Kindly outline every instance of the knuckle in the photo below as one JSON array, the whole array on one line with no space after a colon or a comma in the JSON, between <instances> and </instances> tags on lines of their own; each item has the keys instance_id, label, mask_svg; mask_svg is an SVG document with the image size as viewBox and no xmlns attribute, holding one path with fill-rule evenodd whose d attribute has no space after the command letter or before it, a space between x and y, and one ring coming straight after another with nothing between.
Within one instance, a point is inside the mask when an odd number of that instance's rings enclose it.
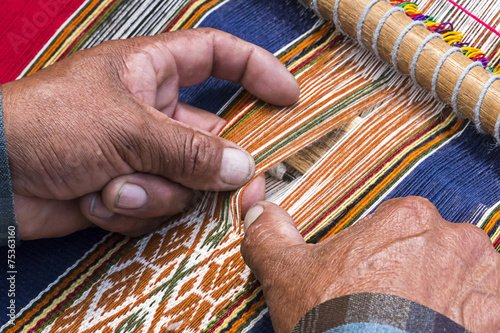
<instances>
[{"instance_id":1,"label":"knuckle","mask_svg":"<svg viewBox=\"0 0 500 333\"><path fill-rule=\"evenodd\" d=\"M151 140L157 140L151 133L151 121L147 114L138 112L134 114L119 115L115 116L118 121L107 122L104 126L105 136L110 142L121 158L136 171L149 172L153 170L155 158L155 154L158 146Z\"/></svg>"},{"instance_id":2,"label":"knuckle","mask_svg":"<svg viewBox=\"0 0 500 333\"><path fill-rule=\"evenodd\" d=\"M123 41L117 40L107 40L92 48L88 49L89 53L94 54L92 55L99 56L104 55L108 56L112 54L115 54L120 50L123 45ZM77 54L79 53L74 53Z\"/></svg>"},{"instance_id":3,"label":"knuckle","mask_svg":"<svg viewBox=\"0 0 500 333\"><path fill-rule=\"evenodd\" d=\"M411 221L412 225L422 228L428 228L437 219L442 220L437 210L433 204L428 200L424 198L420 197L404 197L406 198L401 198L396 201L393 210L394 214L400 218L398 220L405 224Z\"/></svg>"},{"instance_id":4,"label":"knuckle","mask_svg":"<svg viewBox=\"0 0 500 333\"><path fill-rule=\"evenodd\" d=\"M455 235L458 239L459 244L462 244L464 247L476 249L480 252L490 248L493 249L492 242L484 231L478 227L472 224L466 223L456 223L455 226Z\"/></svg>"},{"instance_id":5,"label":"knuckle","mask_svg":"<svg viewBox=\"0 0 500 333\"><path fill-rule=\"evenodd\" d=\"M269 257L274 253L272 246L274 242L272 238L274 234L273 225L276 224L270 221L261 222L256 222L249 227L245 233L241 246L241 251L244 259L251 268L253 268L255 263L259 263L260 267L262 264L262 259Z\"/></svg>"},{"instance_id":6,"label":"knuckle","mask_svg":"<svg viewBox=\"0 0 500 333\"><path fill-rule=\"evenodd\" d=\"M123 43L119 40L107 40L95 47L97 48L112 49L116 47L117 45Z\"/></svg>"},{"instance_id":7,"label":"knuckle","mask_svg":"<svg viewBox=\"0 0 500 333\"><path fill-rule=\"evenodd\" d=\"M405 210L418 214L424 212L435 212L436 210L434 206L428 199L416 196L412 196L399 199L399 203L400 209Z\"/></svg>"},{"instance_id":8,"label":"knuckle","mask_svg":"<svg viewBox=\"0 0 500 333\"><path fill-rule=\"evenodd\" d=\"M400 235L413 235L421 233L425 231L434 229L446 221L440 215L436 208L431 202L424 198L418 197L406 197L388 200L378 207L372 216L367 221L371 221L370 225L377 224L378 228L382 227L386 230L401 230Z\"/></svg>"},{"instance_id":9,"label":"knuckle","mask_svg":"<svg viewBox=\"0 0 500 333\"><path fill-rule=\"evenodd\" d=\"M183 161L182 176L186 178L191 178L206 177L207 174L212 174L217 161L216 150L213 146L211 140L205 135L191 129L188 134L185 136L183 144L184 149L183 152Z\"/></svg>"},{"instance_id":10,"label":"knuckle","mask_svg":"<svg viewBox=\"0 0 500 333\"><path fill-rule=\"evenodd\" d=\"M126 69L126 57L137 48L137 41L133 38L125 40L108 40L92 48L85 50L89 52L87 61L94 63L101 63L102 70L110 73L117 77ZM74 54L82 53L80 52Z\"/></svg>"},{"instance_id":11,"label":"knuckle","mask_svg":"<svg viewBox=\"0 0 500 333\"><path fill-rule=\"evenodd\" d=\"M261 251L258 251L263 240L259 238L259 235L262 234L264 228L260 225L251 225L245 233L244 238L242 244L242 248L243 256L250 258Z\"/></svg>"},{"instance_id":12,"label":"knuckle","mask_svg":"<svg viewBox=\"0 0 500 333\"><path fill-rule=\"evenodd\" d=\"M129 53L136 48L139 44L139 40L136 38L132 38L124 40L108 40L96 46L95 49L100 54L120 56L123 56Z\"/></svg>"},{"instance_id":13,"label":"knuckle","mask_svg":"<svg viewBox=\"0 0 500 333\"><path fill-rule=\"evenodd\" d=\"M221 31L210 27L203 27L196 29L196 30L204 34L210 35L216 33Z\"/></svg>"}]
</instances>

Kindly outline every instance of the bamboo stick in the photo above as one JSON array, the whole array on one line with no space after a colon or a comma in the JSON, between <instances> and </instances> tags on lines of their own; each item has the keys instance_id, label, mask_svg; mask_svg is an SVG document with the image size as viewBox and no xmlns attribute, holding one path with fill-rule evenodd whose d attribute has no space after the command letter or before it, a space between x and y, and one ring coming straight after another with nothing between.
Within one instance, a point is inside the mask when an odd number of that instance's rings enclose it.
<instances>
[{"instance_id":1,"label":"bamboo stick","mask_svg":"<svg viewBox=\"0 0 500 333\"><path fill-rule=\"evenodd\" d=\"M304 148L288 158L284 162L303 174L304 174L325 154L352 129L362 121L362 118L358 116L354 118L350 121L338 127L321 138L310 145Z\"/></svg>"},{"instance_id":2,"label":"bamboo stick","mask_svg":"<svg viewBox=\"0 0 500 333\"><path fill-rule=\"evenodd\" d=\"M473 121L487 133L494 135L499 143L498 127L500 122L497 124L500 112L500 79L493 82L484 95L483 103L478 103L483 89L492 76L481 67L474 67L468 73L463 80L458 91L457 106L459 112L469 119ZM357 26L364 11L373 0L318 0L305 0L306 5L316 7L317 11L324 19L332 20L334 15L334 5L339 1L337 13L341 30L353 38L357 40ZM436 94L446 103L452 106L452 98L459 79L472 61L460 52L454 52L444 62L437 77ZM432 80L436 67L445 54L451 47L438 37L429 41L422 49L416 63L415 78L425 89L432 91ZM395 12L387 18L380 31L377 46L380 57L386 61L392 62L392 53L399 36L413 20L401 12ZM399 70L405 74L410 74L412 62L419 47L426 38L432 34L424 26L414 26L403 38L397 54L397 65ZM386 13L395 7L384 1L379 1L371 7L362 26L362 42L367 48L372 48L374 34L379 23ZM475 117L475 108L480 104L479 121Z\"/></svg>"}]
</instances>

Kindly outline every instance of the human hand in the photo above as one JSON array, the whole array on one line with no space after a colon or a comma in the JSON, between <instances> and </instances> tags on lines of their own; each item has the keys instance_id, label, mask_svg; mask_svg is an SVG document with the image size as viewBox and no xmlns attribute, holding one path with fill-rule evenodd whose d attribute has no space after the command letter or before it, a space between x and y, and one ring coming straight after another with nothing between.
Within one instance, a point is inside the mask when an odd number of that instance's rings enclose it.
<instances>
[{"instance_id":1,"label":"human hand","mask_svg":"<svg viewBox=\"0 0 500 333\"><path fill-rule=\"evenodd\" d=\"M299 90L297 82L281 63L269 52L226 33L209 29L195 29L159 35L106 42L96 47L81 51L26 78L1 86L6 137L20 237L26 239L62 236L95 224L105 229L133 236L142 234L157 228L164 216L179 213L189 205L196 190L221 191L235 190L249 181L254 175L254 161L248 153L236 145L215 135L225 123L222 119L208 112L178 102L178 88L200 83L211 75L239 83L256 96L273 104L286 105L297 101ZM258 179L247 187L243 199L243 207L263 198L263 181Z\"/></svg>"},{"instance_id":2,"label":"human hand","mask_svg":"<svg viewBox=\"0 0 500 333\"><path fill-rule=\"evenodd\" d=\"M471 331L484 332L496 332L500 327L500 254L496 252L485 232L471 224L446 222L439 214L435 207L425 199L416 196L386 201L372 214L350 227L319 244L306 244L286 211L271 203L261 202L250 208L244 222L246 231L241 250L244 259L261 283L272 322L276 332L290 332L306 312L325 301L345 295L364 292L392 294L424 305L448 317Z\"/></svg>"}]
</instances>

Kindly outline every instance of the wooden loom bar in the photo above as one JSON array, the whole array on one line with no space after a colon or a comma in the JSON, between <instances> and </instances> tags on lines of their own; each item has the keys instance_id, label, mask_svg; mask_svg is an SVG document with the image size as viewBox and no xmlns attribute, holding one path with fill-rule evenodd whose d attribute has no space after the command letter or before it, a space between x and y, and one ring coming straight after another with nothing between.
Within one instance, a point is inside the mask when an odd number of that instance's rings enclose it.
<instances>
[{"instance_id":1,"label":"wooden loom bar","mask_svg":"<svg viewBox=\"0 0 500 333\"><path fill-rule=\"evenodd\" d=\"M364 11L373 0L317 0L316 4L318 13L327 20L332 20L336 1L339 1L337 14L341 29L348 35L356 40L358 23ZM457 102L458 110L466 117L474 121L475 117L474 109L478 103L483 88L492 76L480 66L472 68L463 80L458 95ZM441 68L437 78L436 91L438 95L445 103L452 105L452 97L459 78L472 61L460 52L454 52L446 59ZM422 50L416 64L415 76L417 80L425 89L432 91L432 80L436 67L445 54L451 47L439 37L429 41ZM403 12L395 12L387 18L381 29L378 40L378 53L386 61L392 63L392 52L398 38L408 25L415 22ZM410 74L411 63L419 47L426 38L433 34L424 27L417 25L412 28L404 37L399 47L397 61L398 69L405 74ZM500 80L496 80L491 85L484 96L480 111L479 118L482 129L491 135L495 135L495 128L500 112ZM362 41L365 46L372 49L373 37L379 23L388 11L395 7L384 1L379 1L371 7L362 27ZM314 0L304 0L306 4L310 6L314 4ZM496 140L500 140L497 133Z\"/></svg>"}]
</instances>

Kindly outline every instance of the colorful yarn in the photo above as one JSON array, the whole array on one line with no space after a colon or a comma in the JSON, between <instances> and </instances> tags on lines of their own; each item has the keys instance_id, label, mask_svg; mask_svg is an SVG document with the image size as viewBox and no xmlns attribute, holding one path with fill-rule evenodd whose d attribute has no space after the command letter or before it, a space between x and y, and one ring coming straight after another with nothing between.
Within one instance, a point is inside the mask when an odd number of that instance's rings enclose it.
<instances>
[{"instance_id":1,"label":"colorful yarn","mask_svg":"<svg viewBox=\"0 0 500 333\"><path fill-rule=\"evenodd\" d=\"M452 0L446 0L449 2L453 4L453 5L461 10L466 13L484 26L489 30L496 34L496 35L500 37L500 33L495 29L476 16L460 5L454 1Z\"/></svg>"},{"instance_id":2,"label":"colorful yarn","mask_svg":"<svg viewBox=\"0 0 500 333\"><path fill-rule=\"evenodd\" d=\"M451 46L461 48L463 54L472 60L481 62L485 69L492 73L498 73L500 70L499 60L493 56L498 53L498 47L488 58L480 48L469 47L470 43L462 41L463 32L455 31L452 22L436 22L432 16L426 15L419 11L418 4L402 0L391 0L390 2L393 6L397 6L403 8L408 16L414 20L424 22L429 31L441 34L444 41L448 43ZM487 29L500 36L500 33L493 28L458 4L451 0L446 0L455 6L466 13L487 28Z\"/></svg>"}]
</instances>

